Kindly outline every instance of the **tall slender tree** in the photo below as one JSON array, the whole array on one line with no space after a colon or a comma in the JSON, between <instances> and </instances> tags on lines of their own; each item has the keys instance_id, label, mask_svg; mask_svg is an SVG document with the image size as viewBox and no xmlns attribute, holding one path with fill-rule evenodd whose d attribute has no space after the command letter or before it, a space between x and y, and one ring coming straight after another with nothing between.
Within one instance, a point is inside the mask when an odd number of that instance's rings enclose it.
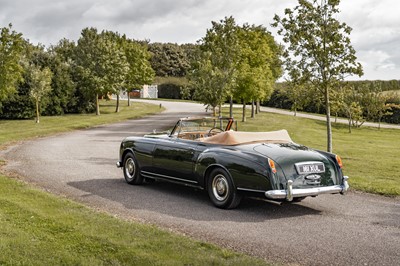
<instances>
[{"instance_id":1,"label":"tall slender tree","mask_svg":"<svg viewBox=\"0 0 400 266\"><path fill-rule=\"evenodd\" d=\"M355 74L360 76L363 74L361 64L356 62L356 56L349 37L352 29L344 23L339 22L335 17L339 12L338 6L341 0L299 0L299 5L292 9L285 9L285 16L282 18L275 14L273 26L278 28L278 34L283 35L283 40L287 46L285 56L285 66L287 70L296 69L296 72L300 73L302 80L312 82L324 96L326 113L327 137L327 151L332 152L332 135L330 105L330 92L338 86L338 81L343 80L346 76Z\"/></svg>"},{"instance_id":2,"label":"tall slender tree","mask_svg":"<svg viewBox=\"0 0 400 266\"><path fill-rule=\"evenodd\" d=\"M232 102L237 72L237 64L239 60L240 53L240 49L238 32L239 28L236 23L234 18L231 15L230 17L226 17L218 22L212 22L212 28L208 29L205 37L200 40L200 48L201 50L211 63L214 72L213 77L219 79L218 86L222 94L220 96L221 100L219 105L223 103L227 96L230 100L230 116L233 117L232 106ZM209 88L213 90L217 88Z\"/></svg>"},{"instance_id":3,"label":"tall slender tree","mask_svg":"<svg viewBox=\"0 0 400 266\"><path fill-rule=\"evenodd\" d=\"M41 68L32 64L29 69L30 73L30 79L29 83L30 87L30 96L34 99L35 103L36 117L36 123L40 123L40 104L42 99L48 95L52 88L51 87L52 72L49 68L39 69Z\"/></svg>"},{"instance_id":4,"label":"tall slender tree","mask_svg":"<svg viewBox=\"0 0 400 266\"><path fill-rule=\"evenodd\" d=\"M242 119L243 123L246 119L246 103L250 101L252 102L252 118L254 115L254 101L267 98L272 94L275 79L273 71L273 50L271 49L270 42L272 37L263 26L250 26L246 24L239 29L240 57L238 61L236 70L238 74L236 80L236 87L234 91L235 98L242 100L243 106Z\"/></svg>"},{"instance_id":5,"label":"tall slender tree","mask_svg":"<svg viewBox=\"0 0 400 266\"><path fill-rule=\"evenodd\" d=\"M211 107L213 111L213 115L216 116L216 107L221 105L225 101L226 97L226 93L223 86L221 86L220 82L222 78L221 73L212 63L211 59L212 55L210 52L206 53L203 52L200 58L197 60L193 69L188 76L190 81L190 85L195 88L194 94L194 98L202 102L206 105Z\"/></svg>"},{"instance_id":6,"label":"tall slender tree","mask_svg":"<svg viewBox=\"0 0 400 266\"><path fill-rule=\"evenodd\" d=\"M146 44L142 44L133 40L127 39L123 36L123 47L127 61L129 65L129 69L126 76L125 84L126 90L128 97L128 106L130 106L130 98L129 93L132 89L139 88L146 84L150 84L154 80L155 72L152 67L150 63L151 54L147 49Z\"/></svg>"},{"instance_id":7,"label":"tall slender tree","mask_svg":"<svg viewBox=\"0 0 400 266\"><path fill-rule=\"evenodd\" d=\"M107 93L117 94L117 99L116 108L115 112L119 112L120 102L120 94L123 89L126 85L126 77L129 70L129 64L128 64L124 49L123 40L121 36L117 33L109 31L103 31L100 35L100 39L106 48L105 52L103 53L104 67L104 78L106 83L107 89Z\"/></svg>"}]
</instances>

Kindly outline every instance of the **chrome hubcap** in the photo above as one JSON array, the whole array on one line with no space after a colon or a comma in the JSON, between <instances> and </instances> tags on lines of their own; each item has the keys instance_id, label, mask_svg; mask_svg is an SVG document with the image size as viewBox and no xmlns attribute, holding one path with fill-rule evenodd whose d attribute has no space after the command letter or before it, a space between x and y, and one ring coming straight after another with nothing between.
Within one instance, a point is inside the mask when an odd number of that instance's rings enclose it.
<instances>
[{"instance_id":1,"label":"chrome hubcap","mask_svg":"<svg viewBox=\"0 0 400 266\"><path fill-rule=\"evenodd\" d=\"M215 197L218 201L223 201L228 197L229 191L228 182L226 178L226 177L221 174L219 174L213 179L212 186L212 190Z\"/></svg>"},{"instance_id":2,"label":"chrome hubcap","mask_svg":"<svg viewBox=\"0 0 400 266\"><path fill-rule=\"evenodd\" d=\"M128 158L125 163L125 171L128 178L129 176L130 180L131 178L132 180L135 175L135 164L133 159L132 158Z\"/></svg>"}]
</instances>

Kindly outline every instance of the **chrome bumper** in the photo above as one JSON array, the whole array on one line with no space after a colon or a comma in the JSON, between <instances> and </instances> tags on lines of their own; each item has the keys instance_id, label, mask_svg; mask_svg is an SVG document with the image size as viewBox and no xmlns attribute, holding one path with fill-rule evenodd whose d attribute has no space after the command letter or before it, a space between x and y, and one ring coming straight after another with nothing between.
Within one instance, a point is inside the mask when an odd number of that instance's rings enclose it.
<instances>
[{"instance_id":1,"label":"chrome bumper","mask_svg":"<svg viewBox=\"0 0 400 266\"><path fill-rule=\"evenodd\" d=\"M269 199L286 199L287 201L291 201L297 197L316 196L322 194L334 194L338 193L345 194L349 188L348 181L348 176L344 176L343 179L342 185L338 185L323 187L312 188L298 189L293 189L292 185L294 181L290 180L288 181L286 190L271 190L265 192L265 196Z\"/></svg>"},{"instance_id":2,"label":"chrome bumper","mask_svg":"<svg viewBox=\"0 0 400 266\"><path fill-rule=\"evenodd\" d=\"M116 165L118 168L122 167L122 162L118 161L116 164Z\"/></svg>"}]
</instances>

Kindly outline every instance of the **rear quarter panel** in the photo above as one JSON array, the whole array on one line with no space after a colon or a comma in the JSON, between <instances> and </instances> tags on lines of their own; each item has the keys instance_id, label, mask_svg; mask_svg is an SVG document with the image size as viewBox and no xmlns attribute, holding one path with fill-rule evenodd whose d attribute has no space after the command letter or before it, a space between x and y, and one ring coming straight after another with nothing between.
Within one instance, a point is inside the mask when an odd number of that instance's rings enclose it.
<instances>
[{"instance_id":1,"label":"rear quarter panel","mask_svg":"<svg viewBox=\"0 0 400 266\"><path fill-rule=\"evenodd\" d=\"M224 146L220 147L215 147L204 150L198 157L195 167L195 174L202 178L199 183L205 188L207 175L213 167L224 167L230 174L236 187L252 190L257 190L264 191L272 189L270 178L269 170L266 166L267 162L266 158L252 154L237 148L238 147L231 147Z\"/></svg>"}]
</instances>

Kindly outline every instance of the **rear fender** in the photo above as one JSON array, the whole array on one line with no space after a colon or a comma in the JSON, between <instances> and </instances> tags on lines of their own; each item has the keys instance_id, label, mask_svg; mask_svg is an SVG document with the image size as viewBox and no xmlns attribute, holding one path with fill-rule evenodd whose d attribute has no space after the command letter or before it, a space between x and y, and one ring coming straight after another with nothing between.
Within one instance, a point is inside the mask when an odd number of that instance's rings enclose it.
<instances>
[{"instance_id":1,"label":"rear fender","mask_svg":"<svg viewBox=\"0 0 400 266\"><path fill-rule=\"evenodd\" d=\"M331 153L324 151L318 150L314 150L328 158L331 162L335 165L337 173L338 173L340 180L344 177L342 169L339 165L336 159L336 154Z\"/></svg>"},{"instance_id":2,"label":"rear fender","mask_svg":"<svg viewBox=\"0 0 400 266\"><path fill-rule=\"evenodd\" d=\"M267 166L259 163L260 158L255 158L249 154L245 154L239 151L231 150L208 150L199 155L194 167L194 174L200 177L199 184L204 187L206 186L207 178L210 171L216 167L220 167L226 170L231 176L236 188L250 190L269 190L272 188L270 180L270 171Z\"/></svg>"}]
</instances>

